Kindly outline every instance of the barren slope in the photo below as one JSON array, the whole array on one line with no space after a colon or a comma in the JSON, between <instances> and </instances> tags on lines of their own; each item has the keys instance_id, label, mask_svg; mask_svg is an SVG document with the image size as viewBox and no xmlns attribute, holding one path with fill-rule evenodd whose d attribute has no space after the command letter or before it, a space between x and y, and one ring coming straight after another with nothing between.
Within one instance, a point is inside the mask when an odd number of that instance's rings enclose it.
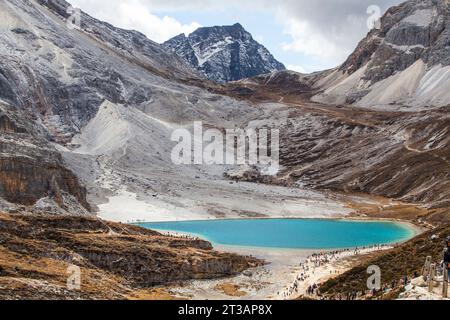
<instances>
[{"instance_id":1,"label":"barren slope","mask_svg":"<svg viewBox=\"0 0 450 320\"><path fill-rule=\"evenodd\" d=\"M139 298L138 291L142 295L156 286L191 279L206 279L230 276L262 263L256 259L212 251L212 245L205 241L163 236L155 232L132 226L105 222L93 218L40 216L32 215L9 215L0 213L0 299L122 299ZM81 290L69 290L66 285L71 265L77 265L81 270Z\"/></svg>"}]
</instances>

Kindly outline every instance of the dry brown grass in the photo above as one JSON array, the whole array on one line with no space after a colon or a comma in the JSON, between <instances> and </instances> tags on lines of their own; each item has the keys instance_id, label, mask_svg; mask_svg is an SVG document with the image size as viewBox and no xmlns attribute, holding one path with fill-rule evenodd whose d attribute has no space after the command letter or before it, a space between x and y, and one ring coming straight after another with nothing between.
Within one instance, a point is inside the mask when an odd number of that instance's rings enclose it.
<instances>
[{"instance_id":1,"label":"dry brown grass","mask_svg":"<svg viewBox=\"0 0 450 320\"><path fill-rule=\"evenodd\" d=\"M320 289L323 294L329 298L333 299L339 294L344 296L348 293L354 291L362 292L367 290L366 282L368 277L367 272L367 268L372 265L380 266L382 274L382 284L390 284L394 281L398 282L406 275L411 279L415 274L420 274L425 262L427 256L432 256L433 261L437 262L442 260L445 236L450 235L450 225L430 231L416 237L410 241L386 252L378 253L367 256L359 262L357 266L337 277L324 283ZM436 235L437 239L431 240L431 235ZM389 298L396 298L395 294L391 294ZM394 291L398 294L399 290ZM383 298L381 295L377 298Z\"/></svg>"},{"instance_id":2,"label":"dry brown grass","mask_svg":"<svg viewBox=\"0 0 450 320\"><path fill-rule=\"evenodd\" d=\"M246 269L261 264L259 260L227 253L220 253L212 250L209 242L164 236L158 233L133 226L104 222L94 218L8 215L0 213L0 298L7 299L174 299L168 291L154 288L176 282L194 279L210 279L234 275ZM79 266L81 273L81 290L68 290L66 282L69 276L68 269L70 265Z\"/></svg>"},{"instance_id":3,"label":"dry brown grass","mask_svg":"<svg viewBox=\"0 0 450 320\"><path fill-rule=\"evenodd\" d=\"M359 216L364 216L369 218L388 219L395 219L413 221L422 218L426 218L432 211L418 204L412 204L399 201L393 201L390 199L383 197L364 194L356 194L358 198L346 195L341 195L340 197L346 205L354 211L354 215ZM359 198L362 201L358 201ZM369 201L363 201L367 199Z\"/></svg>"},{"instance_id":4,"label":"dry brown grass","mask_svg":"<svg viewBox=\"0 0 450 320\"><path fill-rule=\"evenodd\" d=\"M187 299L177 296L171 293L169 288L154 288L156 289L145 290L141 290L133 291L126 299L133 300L157 301L185 300L187 300Z\"/></svg>"},{"instance_id":5,"label":"dry brown grass","mask_svg":"<svg viewBox=\"0 0 450 320\"><path fill-rule=\"evenodd\" d=\"M215 289L222 292L228 296L233 297L242 297L247 295L247 292L241 290L241 287L235 284L229 283L223 283L218 285L217 285Z\"/></svg>"}]
</instances>

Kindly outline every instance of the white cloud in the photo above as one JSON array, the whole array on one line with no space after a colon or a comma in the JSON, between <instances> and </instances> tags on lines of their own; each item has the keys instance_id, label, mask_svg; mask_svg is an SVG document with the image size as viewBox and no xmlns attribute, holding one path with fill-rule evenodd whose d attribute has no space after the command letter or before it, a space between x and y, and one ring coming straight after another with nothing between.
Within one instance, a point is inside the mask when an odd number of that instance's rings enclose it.
<instances>
[{"instance_id":1,"label":"white cloud","mask_svg":"<svg viewBox=\"0 0 450 320\"><path fill-rule=\"evenodd\" d=\"M320 60L324 60L328 62L337 64L348 56L348 48L342 48L333 41L329 41L325 35L314 31L313 27L306 21L299 21L292 19L286 22L286 26L284 33L289 35L293 40L289 43L282 43L283 50L296 52L315 57Z\"/></svg>"},{"instance_id":2,"label":"white cloud","mask_svg":"<svg viewBox=\"0 0 450 320\"><path fill-rule=\"evenodd\" d=\"M179 34L183 33L188 34L194 31L202 25L196 22L192 22L188 24L183 24L172 17L168 16L160 17L154 14L150 10L151 6L147 5L140 0L119 1L113 0L107 1L71 0L72 5L77 7L97 18L108 22L120 28L137 30L143 33L151 40L161 43Z\"/></svg>"},{"instance_id":3,"label":"white cloud","mask_svg":"<svg viewBox=\"0 0 450 320\"><path fill-rule=\"evenodd\" d=\"M160 17L154 12L186 12L197 12L202 13L214 11L224 11L234 12L238 10L242 12L246 11L250 14L256 14L260 11L268 12L274 15L279 23L282 32L291 39L288 43L279 44L284 50L305 55L312 58L319 66L332 67L342 62L352 51L360 40L368 33L367 21L370 17L367 12L367 8L374 5L380 7L382 13L389 7L399 3L403 0L322 0L318 1L304 0L249 0L245 1L237 0L218 1L214 0L113 0L69 0L75 5L96 17L123 28L139 30L155 41L161 42L181 33L190 33L201 25L193 20L185 24L169 16Z\"/></svg>"},{"instance_id":4,"label":"white cloud","mask_svg":"<svg viewBox=\"0 0 450 320\"><path fill-rule=\"evenodd\" d=\"M371 17L368 14L367 8L372 5L377 5L380 9L381 13L391 6L401 2L401 0L323 0L319 1L301 0L284 0L282 5L278 8L277 17L280 23L284 25L284 33L292 39L290 42L282 44L283 50L300 53L315 59L322 65L328 67L333 67L343 62L354 49L359 41L369 32L367 25L367 20Z\"/></svg>"},{"instance_id":5,"label":"white cloud","mask_svg":"<svg viewBox=\"0 0 450 320\"><path fill-rule=\"evenodd\" d=\"M308 72L301 66L297 65L288 65L286 68L289 70L305 74L306 73Z\"/></svg>"}]
</instances>

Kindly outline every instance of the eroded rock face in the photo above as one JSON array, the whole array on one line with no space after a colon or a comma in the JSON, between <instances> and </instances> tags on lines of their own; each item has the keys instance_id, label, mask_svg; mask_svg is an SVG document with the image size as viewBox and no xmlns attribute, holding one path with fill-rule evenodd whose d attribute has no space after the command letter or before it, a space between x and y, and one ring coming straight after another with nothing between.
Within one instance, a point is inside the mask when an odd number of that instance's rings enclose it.
<instances>
[{"instance_id":1,"label":"eroded rock face","mask_svg":"<svg viewBox=\"0 0 450 320\"><path fill-rule=\"evenodd\" d=\"M74 135L95 116L101 104L106 100L116 103L135 105L151 99L154 94L149 83L157 83L164 87L163 83L168 79L174 83L188 82L199 78L198 74L176 55L169 52L139 32L122 30L111 25L97 20L84 13L80 14L81 30L72 33L66 24L70 4L63 0L40 0L35 2L18 0L8 0L0 3L0 9L4 18L0 26L0 99L10 103L40 119L54 141L64 144L69 142Z\"/></svg>"},{"instance_id":2,"label":"eroded rock face","mask_svg":"<svg viewBox=\"0 0 450 320\"><path fill-rule=\"evenodd\" d=\"M230 176L234 179L287 186L295 186L351 193L364 193L378 195L424 205L431 208L448 208L450 204L450 119L449 108L419 112L383 112L369 111L351 107L333 107L304 102L297 104L298 109L291 111L287 119L276 123L280 131L280 159L281 171L275 176L264 176L255 168ZM258 90L268 93L271 87L264 87ZM287 104L292 97L285 100ZM257 87L252 88L257 91Z\"/></svg>"},{"instance_id":3,"label":"eroded rock face","mask_svg":"<svg viewBox=\"0 0 450 320\"><path fill-rule=\"evenodd\" d=\"M287 138L282 152L283 162L292 168L290 177L301 184L326 189L376 194L416 203L422 203L432 207L449 207L450 167L450 141L447 134L450 127L449 110L442 110L432 114L418 114L414 115L404 114L387 115L373 113L364 115L348 113L349 117L336 120L317 119L314 121L327 121L327 126L322 129L316 128L310 134L312 138L306 139L304 128Z\"/></svg>"},{"instance_id":4,"label":"eroded rock face","mask_svg":"<svg viewBox=\"0 0 450 320\"><path fill-rule=\"evenodd\" d=\"M83 298L88 299L104 298L111 299L123 299L129 297L133 291L190 279L208 279L234 275L249 268L261 265L262 262L253 258L213 251L210 243L205 241L184 239L164 236L156 232L133 226L111 223L92 218L70 217L58 217L27 215L6 215L0 213L0 296L9 299L31 296L35 298L44 299L54 298L65 299ZM66 291L67 269L68 265L75 265L81 268L81 291ZM10 285L20 278L24 289ZM40 286L41 290L35 293L35 288ZM48 288L58 289L47 293Z\"/></svg>"},{"instance_id":5,"label":"eroded rock face","mask_svg":"<svg viewBox=\"0 0 450 320\"><path fill-rule=\"evenodd\" d=\"M164 47L168 48L176 53L185 60L193 67L201 72L211 80L223 83L251 77L276 71L285 70L285 66L274 58L267 49L255 41L250 35L240 24L236 24L231 26L221 26L200 28L186 37L183 33L171 39L164 43Z\"/></svg>"},{"instance_id":6,"label":"eroded rock face","mask_svg":"<svg viewBox=\"0 0 450 320\"><path fill-rule=\"evenodd\" d=\"M53 198L59 205L64 206L64 193L71 195L87 210L91 209L86 200L86 191L72 172L64 167L60 154L47 142L44 130L25 115L12 106L0 103L0 196L9 202L26 205L34 205L38 200L47 196Z\"/></svg>"},{"instance_id":7,"label":"eroded rock face","mask_svg":"<svg viewBox=\"0 0 450 320\"><path fill-rule=\"evenodd\" d=\"M334 70L332 75L324 74L323 79L316 84L323 92L314 97L314 101L330 104L353 104L365 108L389 110L423 110L442 107L450 104L450 96L445 88L450 85L450 49L448 45L450 38L450 4L444 0L410 0L388 10L381 19L380 28L372 30L360 43L344 64Z\"/></svg>"},{"instance_id":8,"label":"eroded rock face","mask_svg":"<svg viewBox=\"0 0 450 320\"><path fill-rule=\"evenodd\" d=\"M421 57L430 67L440 63L445 66L450 64L450 49L442 44L448 43L450 36L449 22L450 14L448 2L443 0L412 0L392 8L382 17L380 29L373 29L366 38L362 40L355 51L339 69L350 75L368 62L368 67L363 79L374 83L387 78L396 72L405 70Z\"/></svg>"},{"instance_id":9,"label":"eroded rock face","mask_svg":"<svg viewBox=\"0 0 450 320\"><path fill-rule=\"evenodd\" d=\"M136 172L142 178L137 189L146 193L153 186L148 181L154 178L153 164L163 168L171 167L170 152L172 123L184 125L189 122L201 120L210 124L233 127L259 112L246 103L213 93L205 89L211 82L203 78L179 57L137 32L119 29L81 13L81 30L70 30L66 24L68 3L62 0L36 1L6 0L0 2L0 26L0 73L3 77L0 81L0 85L6 89L0 91L0 100L8 103L39 125L43 139L68 148L57 146L58 150L63 150L67 163L90 189L93 200L107 201L103 194L118 191L108 186L98 183L106 172L98 166L97 156L106 159L103 163L121 166L113 171L123 173L123 177L112 176L114 185L134 188ZM74 137L83 135L83 131L100 113L111 130L107 131L104 126L96 126L80 146ZM48 185L46 178L53 175L54 169L45 167L44 163L52 162L37 161L44 169L44 178L27 162L30 172L29 177ZM79 197L65 177L56 177L59 187ZM101 109L101 105L110 105L122 111L113 116ZM122 137L116 132L118 118L123 120ZM8 191L9 199L17 198L17 186L12 186L13 191ZM7 178L16 182L18 172L12 171ZM45 186L37 190L36 198L41 196ZM13 170L12 163L4 163L6 169ZM46 200L38 203L41 208L50 202ZM124 186L122 181L132 181L131 185ZM34 197L29 196L27 202L35 201ZM92 149L93 144L102 146ZM100 197L95 194L98 189Z\"/></svg>"}]
</instances>

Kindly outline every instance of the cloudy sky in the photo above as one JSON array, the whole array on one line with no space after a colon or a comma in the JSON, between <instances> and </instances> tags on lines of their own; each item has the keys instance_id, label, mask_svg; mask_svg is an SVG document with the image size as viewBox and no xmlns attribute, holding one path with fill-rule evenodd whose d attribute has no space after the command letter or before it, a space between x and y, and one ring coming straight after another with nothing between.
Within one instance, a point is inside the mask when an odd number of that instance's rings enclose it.
<instances>
[{"instance_id":1,"label":"cloudy sky","mask_svg":"<svg viewBox=\"0 0 450 320\"><path fill-rule=\"evenodd\" d=\"M119 27L141 31L154 41L161 42L181 33L188 34L201 26L228 25L239 22L260 42L272 52L275 57L291 69L306 72L318 71L336 66L343 62L369 30L368 23L391 6L403 2L399 0L245 0L99 0L68 0L76 7L80 8L95 17L109 22Z\"/></svg>"}]
</instances>

